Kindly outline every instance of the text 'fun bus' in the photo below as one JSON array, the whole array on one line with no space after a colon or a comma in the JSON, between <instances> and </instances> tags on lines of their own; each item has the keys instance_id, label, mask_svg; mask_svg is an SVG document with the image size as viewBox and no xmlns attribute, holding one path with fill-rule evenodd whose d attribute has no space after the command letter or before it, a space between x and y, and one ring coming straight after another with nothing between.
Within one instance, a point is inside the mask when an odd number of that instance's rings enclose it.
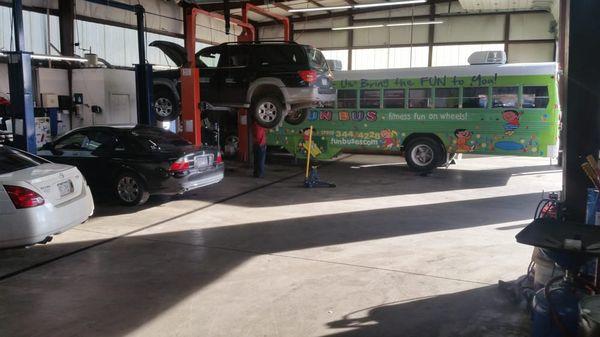
<instances>
[{"instance_id":1,"label":"text 'fun bus'","mask_svg":"<svg viewBox=\"0 0 600 337\"><path fill-rule=\"evenodd\" d=\"M481 52L473 54L469 60L480 57L481 63L498 62L494 64L423 68L335 72L336 101L325 107L308 110L306 119L298 125L285 124L269 132L268 145L282 147L297 157L306 157L309 125L314 127L314 144L311 152L317 159L329 159L343 152L403 154L411 170L426 171L445 164L455 153L557 157L560 111L557 97L556 63L503 64L506 57L503 52Z\"/></svg>"}]
</instances>

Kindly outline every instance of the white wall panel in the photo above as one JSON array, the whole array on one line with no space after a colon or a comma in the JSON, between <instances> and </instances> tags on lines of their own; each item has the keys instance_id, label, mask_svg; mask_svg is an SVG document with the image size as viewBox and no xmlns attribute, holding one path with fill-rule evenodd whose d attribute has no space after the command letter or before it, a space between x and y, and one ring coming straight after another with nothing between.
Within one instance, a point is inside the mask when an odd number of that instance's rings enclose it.
<instances>
[{"instance_id":1,"label":"white wall panel","mask_svg":"<svg viewBox=\"0 0 600 337\"><path fill-rule=\"evenodd\" d=\"M429 5L424 6L415 6L414 10L410 7L401 8L390 10L384 10L370 13L358 14L353 17L356 19L377 19L393 17L409 17L413 15L429 15Z\"/></svg>"},{"instance_id":2,"label":"white wall panel","mask_svg":"<svg viewBox=\"0 0 600 337\"><path fill-rule=\"evenodd\" d=\"M336 17L322 20L306 21L302 21L294 23L294 29L299 30L306 29L323 28L342 27L348 25L348 19L345 17Z\"/></svg>"},{"instance_id":3,"label":"white wall panel","mask_svg":"<svg viewBox=\"0 0 600 337\"><path fill-rule=\"evenodd\" d=\"M508 62L511 63L534 62L546 62L554 60L554 43L534 43L528 44L522 43L524 44L510 44L508 47Z\"/></svg>"},{"instance_id":4,"label":"white wall panel","mask_svg":"<svg viewBox=\"0 0 600 337\"><path fill-rule=\"evenodd\" d=\"M58 9L58 1L56 0L23 0L23 5L25 6L36 7L45 8ZM0 2L6 3L10 4L12 0L1 0Z\"/></svg>"},{"instance_id":5,"label":"white wall panel","mask_svg":"<svg viewBox=\"0 0 600 337\"><path fill-rule=\"evenodd\" d=\"M436 25L434 41L438 43L441 42L455 42L484 41L489 40L494 41L503 40L504 36L504 15L487 15L483 16L456 17L448 18L443 18L444 24Z\"/></svg>"},{"instance_id":6,"label":"white wall panel","mask_svg":"<svg viewBox=\"0 0 600 337\"><path fill-rule=\"evenodd\" d=\"M258 34L260 39L270 40L277 39L282 39L283 37L283 28L279 26L266 26L268 27L264 27L260 28ZM295 32L296 36L299 36L303 34L302 32Z\"/></svg>"},{"instance_id":7,"label":"white wall panel","mask_svg":"<svg viewBox=\"0 0 600 337\"><path fill-rule=\"evenodd\" d=\"M388 68L404 68L423 67L427 67L428 61L429 47L404 47L400 48L389 48L389 55Z\"/></svg>"},{"instance_id":8,"label":"white wall panel","mask_svg":"<svg viewBox=\"0 0 600 337\"><path fill-rule=\"evenodd\" d=\"M433 47L432 66L445 66L468 65L468 58L473 52L481 51L504 50L504 44L478 44L474 45L458 45L436 46Z\"/></svg>"},{"instance_id":9,"label":"white wall panel","mask_svg":"<svg viewBox=\"0 0 600 337\"><path fill-rule=\"evenodd\" d=\"M329 31L327 32L305 32L299 33L294 36L295 41L299 43L306 44L314 46L318 48L342 48L346 47L347 43L347 31Z\"/></svg>"},{"instance_id":10,"label":"white wall panel","mask_svg":"<svg viewBox=\"0 0 600 337\"><path fill-rule=\"evenodd\" d=\"M2 97L8 99L9 97L8 93L9 93L8 71L8 69L7 64L1 63L0 64L0 97Z\"/></svg>"},{"instance_id":11,"label":"white wall panel","mask_svg":"<svg viewBox=\"0 0 600 337\"><path fill-rule=\"evenodd\" d=\"M412 44L427 43L428 37L428 26L401 26L397 27L388 27L364 29L358 29L354 30L354 46L377 46L393 44L410 44L412 40ZM388 22L375 21L369 22L363 23L361 21L361 25L384 24ZM411 29L412 31L412 39L411 37ZM390 21L393 23L396 21Z\"/></svg>"},{"instance_id":12,"label":"white wall panel","mask_svg":"<svg viewBox=\"0 0 600 337\"><path fill-rule=\"evenodd\" d=\"M510 17L510 33L509 38L512 40L548 39L553 39L554 35L550 31L550 25L553 20L552 14L548 13L535 13L531 14L512 14Z\"/></svg>"},{"instance_id":13,"label":"white wall panel","mask_svg":"<svg viewBox=\"0 0 600 337\"><path fill-rule=\"evenodd\" d=\"M452 14L467 13L467 10L466 10L461 6L459 2L452 2L449 7L447 3L440 3L436 4L436 14Z\"/></svg>"},{"instance_id":14,"label":"white wall panel","mask_svg":"<svg viewBox=\"0 0 600 337\"><path fill-rule=\"evenodd\" d=\"M389 44L411 44L412 40L412 44L427 43L428 39L429 30L429 26L419 25L421 26L407 26L389 27Z\"/></svg>"},{"instance_id":15,"label":"white wall panel","mask_svg":"<svg viewBox=\"0 0 600 337\"><path fill-rule=\"evenodd\" d=\"M341 61L342 65L342 70L348 70L348 51L347 49L344 49L340 50L322 50L323 55L324 55L327 60L337 60Z\"/></svg>"},{"instance_id":16,"label":"white wall panel","mask_svg":"<svg viewBox=\"0 0 600 337\"><path fill-rule=\"evenodd\" d=\"M381 69L392 68L426 67L428 60L428 47L403 47L401 48L382 48L356 49L352 51L352 62L353 70Z\"/></svg>"},{"instance_id":17,"label":"white wall panel","mask_svg":"<svg viewBox=\"0 0 600 337\"><path fill-rule=\"evenodd\" d=\"M58 17L52 15L48 17L44 14L37 13L28 11L24 11L23 18L23 22L25 37L25 50L40 54L45 54L50 53L52 49L48 49L48 38L58 48L60 48L58 22ZM12 10L7 7L0 7L0 50L14 50L14 42L12 36ZM50 26L50 36L48 36L48 18Z\"/></svg>"},{"instance_id":18,"label":"white wall panel","mask_svg":"<svg viewBox=\"0 0 600 337\"><path fill-rule=\"evenodd\" d=\"M0 50L9 50L13 49L13 45L11 45L11 30L12 32L11 23L11 9L6 7L0 7Z\"/></svg>"},{"instance_id":19,"label":"white wall panel","mask_svg":"<svg viewBox=\"0 0 600 337\"><path fill-rule=\"evenodd\" d=\"M353 45L358 47L361 46L380 46L389 44L390 34L389 30L386 26L381 28L358 29L354 30L353 36L354 40ZM361 23L361 25L365 25L378 24L369 22L370 23Z\"/></svg>"}]
</instances>

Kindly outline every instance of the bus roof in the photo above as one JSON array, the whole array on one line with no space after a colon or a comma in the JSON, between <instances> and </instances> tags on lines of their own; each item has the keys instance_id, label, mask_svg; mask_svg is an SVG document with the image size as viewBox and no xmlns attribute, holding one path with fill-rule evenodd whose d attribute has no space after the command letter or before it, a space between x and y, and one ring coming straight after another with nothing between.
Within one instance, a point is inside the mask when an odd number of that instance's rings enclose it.
<instances>
[{"instance_id":1,"label":"bus roof","mask_svg":"<svg viewBox=\"0 0 600 337\"><path fill-rule=\"evenodd\" d=\"M358 70L348 71L335 71L335 80L387 79L396 78L414 78L438 76L450 76L465 77L477 75L488 76L492 76L496 74L499 76L540 75L555 75L557 71L557 65L554 61L544 63L522 63L502 64L480 65L451 66L393 69Z\"/></svg>"}]
</instances>

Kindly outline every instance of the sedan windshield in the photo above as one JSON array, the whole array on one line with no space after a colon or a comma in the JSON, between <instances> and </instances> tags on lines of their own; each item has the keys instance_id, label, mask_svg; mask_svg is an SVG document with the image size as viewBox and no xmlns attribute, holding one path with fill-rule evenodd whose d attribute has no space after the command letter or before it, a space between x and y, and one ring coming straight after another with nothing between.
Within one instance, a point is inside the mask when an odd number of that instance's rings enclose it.
<instances>
[{"instance_id":1,"label":"sedan windshield","mask_svg":"<svg viewBox=\"0 0 600 337\"><path fill-rule=\"evenodd\" d=\"M28 168L37 166L49 162L43 159L21 151L4 146L0 146L0 174L4 174Z\"/></svg>"},{"instance_id":2,"label":"sedan windshield","mask_svg":"<svg viewBox=\"0 0 600 337\"><path fill-rule=\"evenodd\" d=\"M169 151L175 150L183 146L188 146L192 144L183 138L169 131L158 128L136 128L131 131L131 133L140 144L147 150L168 152Z\"/></svg>"}]
</instances>

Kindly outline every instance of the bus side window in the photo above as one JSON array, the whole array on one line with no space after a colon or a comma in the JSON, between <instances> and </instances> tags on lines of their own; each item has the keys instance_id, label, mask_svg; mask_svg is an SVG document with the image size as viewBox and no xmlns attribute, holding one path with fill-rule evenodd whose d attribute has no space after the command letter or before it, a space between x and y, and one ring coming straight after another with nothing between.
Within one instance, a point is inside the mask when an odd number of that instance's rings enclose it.
<instances>
[{"instance_id":1,"label":"bus side window","mask_svg":"<svg viewBox=\"0 0 600 337\"><path fill-rule=\"evenodd\" d=\"M546 108L548 104L549 100L548 90L547 86L523 86L523 108Z\"/></svg>"},{"instance_id":2,"label":"bus side window","mask_svg":"<svg viewBox=\"0 0 600 337\"><path fill-rule=\"evenodd\" d=\"M404 89L384 89L384 98L383 100L384 108L404 108L404 103L405 93Z\"/></svg>"},{"instance_id":3,"label":"bus side window","mask_svg":"<svg viewBox=\"0 0 600 337\"><path fill-rule=\"evenodd\" d=\"M431 89L409 89L409 108L430 108Z\"/></svg>"},{"instance_id":4,"label":"bus side window","mask_svg":"<svg viewBox=\"0 0 600 337\"><path fill-rule=\"evenodd\" d=\"M337 93L337 108L340 109L351 109L356 108L356 105L357 91L353 89L347 89L343 90L338 90Z\"/></svg>"},{"instance_id":5,"label":"bus side window","mask_svg":"<svg viewBox=\"0 0 600 337\"><path fill-rule=\"evenodd\" d=\"M518 108L518 87L494 87L492 90L492 107L496 108L500 107L501 108Z\"/></svg>"},{"instance_id":6,"label":"bus side window","mask_svg":"<svg viewBox=\"0 0 600 337\"><path fill-rule=\"evenodd\" d=\"M458 108L459 104L459 88L436 88L435 94L435 108Z\"/></svg>"},{"instance_id":7,"label":"bus side window","mask_svg":"<svg viewBox=\"0 0 600 337\"><path fill-rule=\"evenodd\" d=\"M464 87L463 90L463 95L462 108L479 108L483 109L487 107L488 97L488 87Z\"/></svg>"},{"instance_id":8,"label":"bus side window","mask_svg":"<svg viewBox=\"0 0 600 337\"><path fill-rule=\"evenodd\" d=\"M360 108L373 108L377 109L380 108L380 97L381 91L378 89L372 90L374 89L371 89L367 90L361 90L360 93Z\"/></svg>"}]
</instances>

